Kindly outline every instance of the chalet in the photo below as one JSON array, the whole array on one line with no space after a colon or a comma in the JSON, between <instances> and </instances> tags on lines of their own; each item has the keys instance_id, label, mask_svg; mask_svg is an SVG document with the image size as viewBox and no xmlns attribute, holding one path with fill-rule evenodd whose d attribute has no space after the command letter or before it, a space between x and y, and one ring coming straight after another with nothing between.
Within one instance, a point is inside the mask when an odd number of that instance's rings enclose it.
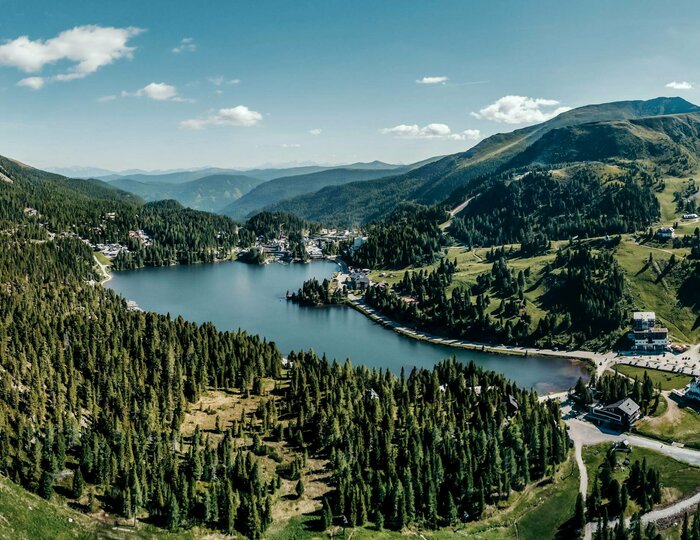
<instances>
[{"instance_id":1,"label":"chalet","mask_svg":"<svg viewBox=\"0 0 700 540\"><path fill-rule=\"evenodd\" d=\"M668 348L669 344L668 337L668 329L656 325L656 316L654 312L636 312L633 314L632 327L632 331L628 336L633 342L632 350L638 352L647 352L656 353L665 352Z\"/></svg>"},{"instance_id":2,"label":"chalet","mask_svg":"<svg viewBox=\"0 0 700 540\"><path fill-rule=\"evenodd\" d=\"M659 229L658 229L656 233L656 236L662 239L670 239L675 238L675 231L673 227L663 227Z\"/></svg>"},{"instance_id":3,"label":"chalet","mask_svg":"<svg viewBox=\"0 0 700 540\"><path fill-rule=\"evenodd\" d=\"M641 416L641 409L631 398L626 398L606 406L598 405L591 405L589 412L589 419L594 421L612 424L626 429L633 425Z\"/></svg>"}]
</instances>

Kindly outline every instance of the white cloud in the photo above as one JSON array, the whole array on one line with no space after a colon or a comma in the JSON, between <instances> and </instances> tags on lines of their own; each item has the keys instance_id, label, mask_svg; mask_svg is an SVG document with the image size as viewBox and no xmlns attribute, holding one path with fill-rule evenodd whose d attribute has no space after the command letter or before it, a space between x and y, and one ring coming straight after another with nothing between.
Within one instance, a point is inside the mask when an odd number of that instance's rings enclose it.
<instances>
[{"instance_id":1,"label":"white cloud","mask_svg":"<svg viewBox=\"0 0 700 540\"><path fill-rule=\"evenodd\" d=\"M33 76L35 77L30 77L22 79L16 83L18 86L27 87L36 90L41 89L45 84L45 80L43 77Z\"/></svg>"},{"instance_id":2,"label":"white cloud","mask_svg":"<svg viewBox=\"0 0 700 540\"><path fill-rule=\"evenodd\" d=\"M83 78L104 66L108 65L121 58L132 58L135 48L127 45L129 39L141 33L142 29L132 27L120 28L89 25L78 26L60 33L56 37L46 40L32 40L27 36L22 36L0 45L0 65L15 67L27 73L40 73L46 66L62 61L74 62L68 71L42 80L44 83L50 81L68 81ZM40 87L37 77L31 77L20 82L22 86L36 89Z\"/></svg>"},{"instance_id":3,"label":"white cloud","mask_svg":"<svg viewBox=\"0 0 700 540\"><path fill-rule=\"evenodd\" d=\"M563 112L570 110L572 108L560 106L557 100L511 95L507 95L477 112L472 112L471 115L479 119L490 120L503 123L514 124L543 122Z\"/></svg>"},{"instance_id":4,"label":"white cloud","mask_svg":"<svg viewBox=\"0 0 700 540\"><path fill-rule=\"evenodd\" d=\"M115 95L106 95L98 98L97 101L101 103L108 102L116 100L117 96Z\"/></svg>"},{"instance_id":5,"label":"white cloud","mask_svg":"<svg viewBox=\"0 0 700 540\"><path fill-rule=\"evenodd\" d=\"M182 39L179 45L175 47L170 51L177 54L185 52L195 52L197 49L197 44L195 43L193 38L187 37Z\"/></svg>"},{"instance_id":6,"label":"white cloud","mask_svg":"<svg viewBox=\"0 0 700 540\"><path fill-rule=\"evenodd\" d=\"M227 79L222 76L217 76L213 77L209 77L207 80L215 86L230 85L236 85L240 83L240 79Z\"/></svg>"},{"instance_id":7,"label":"white cloud","mask_svg":"<svg viewBox=\"0 0 700 540\"><path fill-rule=\"evenodd\" d=\"M421 84L443 84L448 81L448 77L444 76L427 76L416 80L416 83Z\"/></svg>"},{"instance_id":8,"label":"white cloud","mask_svg":"<svg viewBox=\"0 0 700 540\"><path fill-rule=\"evenodd\" d=\"M692 83L685 81L674 81L667 83L665 86L672 89L679 90L689 90L693 89L693 87Z\"/></svg>"},{"instance_id":9,"label":"white cloud","mask_svg":"<svg viewBox=\"0 0 700 540\"><path fill-rule=\"evenodd\" d=\"M177 97L177 90L174 86L164 83L157 83L153 82L136 92L136 96L144 96L150 99L156 100L158 101L171 100Z\"/></svg>"},{"instance_id":10,"label":"white cloud","mask_svg":"<svg viewBox=\"0 0 700 540\"><path fill-rule=\"evenodd\" d=\"M250 127L257 125L262 121L262 115L258 112L254 111L242 105L231 108L223 108L218 110L217 113L202 119L191 119L180 122L180 127L187 129L200 130L208 126L215 125Z\"/></svg>"},{"instance_id":11,"label":"white cloud","mask_svg":"<svg viewBox=\"0 0 700 540\"><path fill-rule=\"evenodd\" d=\"M291 149L301 148L302 145L297 143L285 143L281 145L282 147L283 148L288 149L293 148Z\"/></svg>"},{"instance_id":12,"label":"white cloud","mask_svg":"<svg viewBox=\"0 0 700 540\"><path fill-rule=\"evenodd\" d=\"M153 82L134 92L122 91L120 95L123 97L145 97L157 101L166 101L189 102L194 101L179 96L175 86L164 83L159 83ZM101 98L99 99L103 101L109 101L115 97L109 96L104 96L105 99Z\"/></svg>"},{"instance_id":13,"label":"white cloud","mask_svg":"<svg viewBox=\"0 0 700 540\"><path fill-rule=\"evenodd\" d=\"M379 133L393 135L400 138L415 139L434 139L457 140L476 140L480 138L481 134L479 130L471 129L465 130L461 132L452 132L448 125L439 123L434 123L421 127L416 124L409 125L405 124L398 125L390 128L382 128Z\"/></svg>"},{"instance_id":14,"label":"white cloud","mask_svg":"<svg viewBox=\"0 0 700 540\"><path fill-rule=\"evenodd\" d=\"M322 133L322 129L318 128L314 128L316 129L312 129L308 132L313 136L320 136Z\"/></svg>"}]
</instances>

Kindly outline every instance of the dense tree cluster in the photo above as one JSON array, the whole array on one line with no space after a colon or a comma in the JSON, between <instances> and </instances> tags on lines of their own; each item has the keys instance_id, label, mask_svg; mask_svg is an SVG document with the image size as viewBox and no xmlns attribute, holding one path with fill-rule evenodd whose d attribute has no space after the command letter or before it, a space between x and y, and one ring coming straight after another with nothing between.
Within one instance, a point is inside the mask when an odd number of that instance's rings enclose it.
<instances>
[{"instance_id":1,"label":"dense tree cluster","mask_svg":"<svg viewBox=\"0 0 700 540\"><path fill-rule=\"evenodd\" d=\"M588 245L579 245L577 241L558 251L555 260L544 268L542 280L548 292L543 296L546 313L533 331L525 291L531 278L529 267L515 272L508 266L508 256L522 255L522 251L504 247L492 248L486 258L493 263L491 271L478 275L473 286L450 287L457 264L447 268L442 261L434 272L406 272L402 282L392 287L371 287L365 296L365 302L394 319L449 337L515 343L538 342L546 344L557 336L566 334L575 342L582 342L617 331L626 321L624 273L616 262L610 249L616 244L613 239L596 252ZM368 242L357 252L365 254L375 249ZM495 300L500 302L496 310L488 307ZM373 259L363 259L362 263L372 263ZM540 249L532 246L525 249Z\"/></svg>"},{"instance_id":2,"label":"dense tree cluster","mask_svg":"<svg viewBox=\"0 0 700 540\"><path fill-rule=\"evenodd\" d=\"M651 186L643 184L632 172L618 181L606 181L590 168L578 168L564 178L559 178L546 171L533 171L516 180L508 176L492 180L489 186L478 195L452 223L450 233L469 246L483 246L522 243L524 253L531 254L548 247L550 240L567 239L575 236L588 237L622 233L643 229L660 217L660 207Z\"/></svg>"},{"instance_id":3,"label":"dense tree cluster","mask_svg":"<svg viewBox=\"0 0 700 540\"><path fill-rule=\"evenodd\" d=\"M301 305L309 306L313 306L337 304L343 303L347 295L347 291L344 287L335 289L333 293L330 292L330 284L328 278L320 282L315 278L311 278L303 283L302 287L295 293L291 293L290 300Z\"/></svg>"},{"instance_id":4,"label":"dense tree cluster","mask_svg":"<svg viewBox=\"0 0 700 540\"><path fill-rule=\"evenodd\" d=\"M316 223L312 223L287 212L271 212L263 211L251 217L246 223L246 228L250 230L256 237L262 237L264 241L268 241L279 238L283 235L288 236L296 233L298 235L308 231L314 232L320 229L320 225Z\"/></svg>"},{"instance_id":5,"label":"dense tree cluster","mask_svg":"<svg viewBox=\"0 0 700 540\"><path fill-rule=\"evenodd\" d=\"M270 519L264 512L269 486L258 482L254 460L226 439L216 447L201 440L183 441L180 429L188 403L196 401L205 388L250 390L261 377L280 377L282 360L275 346L241 332L218 332L211 324L199 325L154 314L127 310L125 302L109 290L87 284L93 276L91 249L74 239L21 244L3 236L0 255L0 471L27 488L50 498L56 474L67 469L74 471L73 490L77 497L89 488L91 494L100 493L104 507L127 517L144 507L155 521L173 528L200 521L222 528L226 508L233 512L236 529L256 538ZM204 506L216 497L220 516L205 518ZM249 525L250 513L262 513ZM225 506L235 500L235 509Z\"/></svg>"},{"instance_id":6,"label":"dense tree cluster","mask_svg":"<svg viewBox=\"0 0 700 540\"><path fill-rule=\"evenodd\" d=\"M617 330L626 322L624 273L608 250L595 253L587 246L580 246L559 251L553 263L547 267L551 280L547 296L550 312L540 321L538 332L542 336L563 331L567 331L578 334L586 339Z\"/></svg>"},{"instance_id":7,"label":"dense tree cluster","mask_svg":"<svg viewBox=\"0 0 700 540\"><path fill-rule=\"evenodd\" d=\"M397 377L388 373L323 361L311 353L299 353L288 357L294 364L287 396L293 419L286 435L313 452L329 459L335 489L329 497L323 527L335 516L346 519L351 527L372 521L396 529L415 522L432 529L465 519L478 520L486 507L508 497L512 490L521 490L531 481L551 475L568 454L569 442L556 402L539 403L535 393L519 389L497 374L483 371L473 364L465 365L453 360L439 363L432 372L414 369L409 376Z\"/></svg>"},{"instance_id":8,"label":"dense tree cluster","mask_svg":"<svg viewBox=\"0 0 700 540\"><path fill-rule=\"evenodd\" d=\"M393 288L371 287L365 295L365 301L370 305L397 320L414 324L420 328L451 337L458 338L513 342L525 338L529 335L530 316L524 308L524 272L513 273L502 258L494 262L491 272L478 275L476 287L454 287L448 297L448 290L457 265L443 258L437 268L427 274L423 270L405 274L403 280ZM490 314L488 310L493 298L501 298L501 304L496 312Z\"/></svg>"},{"instance_id":9,"label":"dense tree cluster","mask_svg":"<svg viewBox=\"0 0 700 540\"><path fill-rule=\"evenodd\" d=\"M129 238L127 229L126 242L129 252L122 252L112 261L116 270L146 266L165 266L175 264L188 264L202 262L212 262L216 259L227 258L235 247L250 245L255 239L250 230L241 227L229 218L183 207L175 201L161 201L146 204L137 211L135 228L144 230L153 240L152 245L143 246L138 239ZM106 238L97 241L105 242ZM119 237L124 238L123 232Z\"/></svg>"},{"instance_id":10,"label":"dense tree cluster","mask_svg":"<svg viewBox=\"0 0 700 540\"><path fill-rule=\"evenodd\" d=\"M587 499L588 515L589 519L601 517L623 515L630 500L636 501L642 513L650 511L654 505L661 501L661 477L659 471L648 466L645 457L640 464L638 459L632 463L628 476L621 484L614 476L618 460L616 448L612 447L607 450L604 458L595 475L591 493Z\"/></svg>"},{"instance_id":11,"label":"dense tree cluster","mask_svg":"<svg viewBox=\"0 0 700 540\"><path fill-rule=\"evenodd\" d=\"M444 242L444 238L439 225L447 219L447 212L436 206L429 207L406 203L395 209L388 217L367 227L367 240L351 257L352 263L358 267L379 268L404 268L410 266L423 266L433 263Z\"/></svg>"},{"instance_id":12,"label":"dense tree cluster","mask_svg":"<svg viewBox=\"0 0 700 540\"><path fill-rule=\"evenodd\" d=\"M637 378L632 380L625 376L614 374L606 374L599 378L593 377L589 382L596 396L602 403L607 404L615 402L628 397L632 399L641 407L643 414L653 414L659 402L659 397L661 393L660 388L655 388L653 382L645 371L641 381Z\"/></svg>"}]
</instances>

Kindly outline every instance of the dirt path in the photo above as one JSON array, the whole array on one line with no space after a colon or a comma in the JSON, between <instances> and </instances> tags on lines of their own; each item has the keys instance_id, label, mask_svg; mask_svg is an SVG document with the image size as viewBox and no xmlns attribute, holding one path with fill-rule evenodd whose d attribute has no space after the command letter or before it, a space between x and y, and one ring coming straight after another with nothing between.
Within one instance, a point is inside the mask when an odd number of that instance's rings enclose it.
<instances>
[{"instance_id":1,"label":"dirt path","mask_svg":"<svg viewBox=\"0 0 700 540\"><path fill-rule=\"evenodd\" d=\"M108 266L101 263L95 255L94 259L100 270L103 276L103 279L99 282L103 285L109 281L112 277L111 273L108 270Z\"/></svg>"}]
</instances>

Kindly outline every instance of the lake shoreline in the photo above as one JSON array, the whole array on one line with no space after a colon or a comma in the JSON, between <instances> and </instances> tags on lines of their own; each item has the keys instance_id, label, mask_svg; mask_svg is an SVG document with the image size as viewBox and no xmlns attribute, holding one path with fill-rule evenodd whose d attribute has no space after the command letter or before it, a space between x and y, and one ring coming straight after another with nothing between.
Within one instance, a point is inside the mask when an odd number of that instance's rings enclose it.
<instances>
[{"instance_id":1,"label":"lake shoreline","mask_svg":"<svg viewBox=\"0 0 700 540\"><path fill-rule=\"evenodd\" d=\"M315 264L271 265L227 264L201 264L146 268L112 272L112 280L103 284L127 299L134 300L144 310L181 316L200 325L210 321L222 331L240 328L276 343L282 353L310 349L339 361L350 357L356 364L378 369L388 369L398 374L402 369L429 368L445 358L456 357L463 362L474 362L486 369L501 373L521 386L535 388L542 394L565 390L573 386L579 377L587 379L591 372L585 356L577 358L565 353L543 354L530 350L526 353L515 348L499 348L482 343L458 344L436 336L419 336L406 332L388 332L359 309L301 309L285 299L285 291L294 290L303 282L312 278L322 280L338 268L338 261L325 259ZM547 358L567 358L568 362L549 362Z\"/></svg>"},{"instance_id":2,"label":"lake shoreline","mask_svg":"<svg viewBox=\"0 0 700 540\"><path fill-rule=\"evenodd\" d=\"M536 349L514 346L501 346L485 343L440 337L406 327L378 312L359 300L348 299L345 305L357 311L376 323L402 336L436 345L469 350L480 353L513 356L525 358L535 356L572 361L584 362L591 372L595 370L597 362L604 362L610 353L604 354L586 351L576 351L566 352L547 349Z\"/></svg>"}]
</instances>

